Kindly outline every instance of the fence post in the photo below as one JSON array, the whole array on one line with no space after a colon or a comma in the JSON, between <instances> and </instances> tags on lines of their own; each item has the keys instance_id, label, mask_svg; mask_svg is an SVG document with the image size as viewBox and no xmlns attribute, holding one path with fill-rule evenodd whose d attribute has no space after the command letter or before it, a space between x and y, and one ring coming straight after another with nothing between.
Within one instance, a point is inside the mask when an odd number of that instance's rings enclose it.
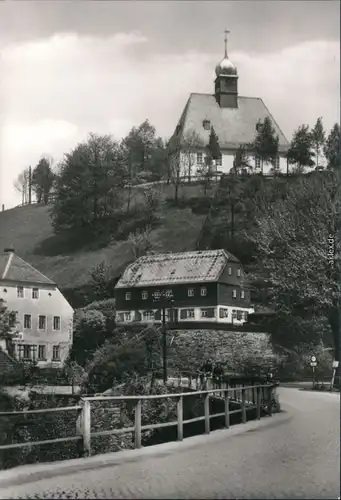
<instances>
[{"instance_id":1,"label":"fence post","mask_svg":"<svg viewBox=\"0 0 341 500\"><path fill-rule=\"evenodd\" d=\"M242 419L242 423L246 423L246 412L245 395L245 390L243 387L241 390L241 401Z\"/></svg>"},{"instance_id":2,"label":"fence post","mask_svg":"<svg viewBox=\"0 0 341 500\"><path fill-rule=\"evenodd\" d=\"M228 390L225 390L224 393L225 412L225 427L228 428L229 428L230 424L230 420L229 405L229 394Z\"/></svg>"},{"instance_id":3,"label":"fence post","mask_svg":"<svg viewBox=\"0 0 341 500\"><path fill-rule=\"evenodd\" d=\"M205 418L205 433L208 434L210 433L210 417L209 398L209 394L208 392L205 396L204 404Z\"/></svg>"},{"instance_id":4,"label":"fence post","mask_svg":"<svg viewBox=\"0 0 341 500\"><path fill-rule=\"evenodd\" d=\"M260 418L261 410L261 389L258 385L256 391L257 410L256 417L259 421Z\"/></svg>"},{"instance_id":5,"label":"fence post","mask_svg":"<svg viewBox=\"0 0 341 500\"><path fill-rule=\"evenodd\" d=\"M140 399L139 398L136 402L135 411L135 448L141 448L141 408L142 404Z\"/></svg>"},{"instance_id":6,"label":"fence post","mask_svg":"<svg viewBox=\"0 0 341 500\"><path fill-rule=\"evenodd\" d=\"M177 429L178 427L177 435L178 441L182 441L183 439L183 396L180 396L177 402Z\"/></svg>"},{"instance_id":7,"label":"fence post","mask_svg":"<svg viewBox=\"0 0 341 500\"><path fill-rule=\"evenodd\" d=\"M82 436L82 438L79 449L79 453L80 457L89 457L91 454L91 405L89 400L83 400L82 398L81 403L82 407L79 413L76 424L77 434Z\"/></svg>"},{"instance_id":8,"label":"fence post","mask_svg":"<svg viewBox=\"0 0 341 500\"><path fill-rule=\"evenodd\" d=\"M267 404L268 412L269 416L272 416L272 392L273 386L271 385L266 389L268 389L267 394Z\"/></svg>"}]
</instances>

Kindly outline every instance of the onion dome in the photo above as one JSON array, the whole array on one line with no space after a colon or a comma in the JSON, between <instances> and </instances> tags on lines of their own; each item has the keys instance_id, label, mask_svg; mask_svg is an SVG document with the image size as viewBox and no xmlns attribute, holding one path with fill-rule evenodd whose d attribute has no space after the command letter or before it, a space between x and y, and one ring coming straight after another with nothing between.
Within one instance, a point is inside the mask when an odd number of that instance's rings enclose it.
<instances>
[{"instance_id":1,"label":"onion dome","mask_svg":"<svg viewBox=\"0 0 341 500\"><path fill-rule=\"evenodd\" d=\"M225 56L222 60L216 67L215 71L217 76L224 75L237 75L237 70L233 63L229 60L227 56Z\"/></svg>"}]
</instances>

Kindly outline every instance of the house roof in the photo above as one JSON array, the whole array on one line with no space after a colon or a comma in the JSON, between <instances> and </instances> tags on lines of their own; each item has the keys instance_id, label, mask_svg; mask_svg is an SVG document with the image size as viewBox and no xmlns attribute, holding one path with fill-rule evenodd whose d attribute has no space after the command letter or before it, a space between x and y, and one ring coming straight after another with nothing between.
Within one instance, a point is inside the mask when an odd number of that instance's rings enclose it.
<instances>
[{"instance_id":1,"label":"house roof","mask_svg":"<svg viewBox=\"0 0 341 500\"><path fill-rule=\"evenodd\" d=\"M31 283L55 285L55 283L40 272L13 252L5 252L0 254L0 281L27 282Z\"/></svg>"},{"instance_id":2,"label":"house roof","mask_svg":"<svg viewBox=\"0 0 341 500\"><path fill-rule=\"evenodd\" d=\"M290 144L261 98L246 97L238 96L238 108L220 107L213 94L204 94L192 93L183 111L178 124L178 131L184 134L194 131L198 133L203 144L203 146L208 144L209 140L210 130L205 130L203 126L203 120L209 120L214 128L219 140L219 144L221 148L230 149L235 149L244 144L248 144L253 142L257 133L256 126L259 121L264 121L265 117L269 117L276 132L279 138L279 152L286 152Z\"/></svg>"},{"instance_id":3,"label":"house roof","mask_svg":"<svg viewBox=\"0 0 341 500\"><path fill-rule=\"evenodd\" d=\"M132 264L128 266L117 284L115 288L120 288L167 285L174 284L192 283L196 282L201 283L218 281L228 262L240 262L231 254L223 250L209 250L207 251L196 251L170 254L155 254L144 256L138 259Z\"/></svg>"}]
</instances>

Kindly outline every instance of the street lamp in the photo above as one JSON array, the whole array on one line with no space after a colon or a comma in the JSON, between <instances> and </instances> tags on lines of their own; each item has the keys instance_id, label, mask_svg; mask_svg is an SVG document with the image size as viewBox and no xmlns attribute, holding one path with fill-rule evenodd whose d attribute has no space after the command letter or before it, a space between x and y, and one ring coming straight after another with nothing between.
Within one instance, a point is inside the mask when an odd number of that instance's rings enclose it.
<instances>
[{"instance_id":1,"label":"street lamp","mask_svg":"<svg viewBox=\"0 0 341 500\"><path fill-rule=\"evenodd\" d=\"M173 310L174 300L172 296L163 291L154 295L154 302L159 302L162 316L162 326L163 348L163 380L165 385L167 382L167 340L166 317L166 310L167 304L170 309L170 315L173 322Z\"/></svg>"}]
</instances>

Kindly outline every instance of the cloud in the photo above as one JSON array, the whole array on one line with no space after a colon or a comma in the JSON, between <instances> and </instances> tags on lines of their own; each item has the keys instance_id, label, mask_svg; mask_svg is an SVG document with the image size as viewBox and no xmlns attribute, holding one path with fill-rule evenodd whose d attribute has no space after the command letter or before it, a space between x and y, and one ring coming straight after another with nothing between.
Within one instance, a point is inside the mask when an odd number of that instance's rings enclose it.
<instances>
[{"instance_id":1,"label":"cloud","mask_svg":"<svg viewBox=\"0 0 341 500\"><path fill-rule=\"evenodd\" d=\"M156 126L159 135L170 136L191 92L213 92L214 68L220 57L215 54L192 51L178 54L160 54L154 41L138 33L120 33L107 37L78 36L72 33L62 33L35 42L12 44L2 48L2 81L3 103L2 144L0 172L0 202L10 206L20 201L12 188L13 181L20 171L29 164L35 165L43 153L51 154L57 162L62 155L91 132L113 134L118 138L126 134L133 125L137 125L147 118ZM289 139L294 129L303 122L313 125L318 116L323 116L327 129L339 118L339 44L325 41L313 41L290 47L277 53L253 55L243 52L230 53L230 57L238 66L240 94L261 97Z\"/></svg>"}]
</instances>

